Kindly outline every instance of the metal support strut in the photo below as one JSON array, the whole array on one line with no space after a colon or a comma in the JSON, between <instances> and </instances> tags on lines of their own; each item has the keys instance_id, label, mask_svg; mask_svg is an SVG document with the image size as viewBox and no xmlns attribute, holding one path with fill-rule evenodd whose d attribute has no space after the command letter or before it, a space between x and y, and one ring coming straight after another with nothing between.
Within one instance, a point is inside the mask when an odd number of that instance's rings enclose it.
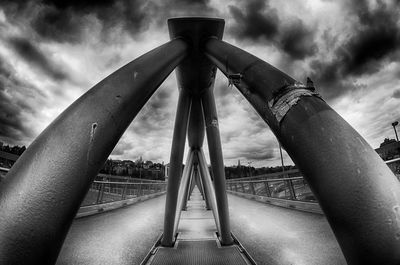
<instances>
[{"instance_id":1,"label":"metal support strut","mask_svg":"<svg viewBox=\"0 0 400 265\"><path fill-rule=\"evenodd\" d=\"M225 75L230 76L228 71L241 74L241 81L234 84L252 105L261 117L269 126L303 174L319 202L337 238L348 264L400 264L400 189L400 183L378 155L356 131L322 100L316 92L265 62L247 52L215 38L209 38L204 47L205 53Z\"/></svg>"},{"instance_id":2,"label":"metal support strut","mask_svg":"<svg viewBox=\"0 0 400 265\"><path fill-rule=\"evenodd\" d=\"M180 90L175 122L170 160L170 170L167 187L164 224L164 232L162 240L162 246L172 246L174 242L174 231L176 211L178 199L178 194L182 172L182 165L188 122L191 100L187 91L185 90Z\"/></svg>"},{"instance_id":3,"label":"metal support strut","mask_svg":"<svg viewBox=\"0 0 400 265\"><path fill-rule=\"evenodd\" d=\"M212 89L211 87L205 91L202 97L203 110L205 119L207 138L208 142L211 166L214 178L214 184L216 200L217 205L221 231L220 232L220 238L221 244L228 245L233 243L233 241L230 230L230 224L228 206L228 201L226 191L225 171L223 161L222 149L219 130L217 113Z\"/></svg>"},{"instance_id":4,"label":"metal support strut","mask_svg":"<svg viewBox=\"0 0 400 265\"><path fill-rule=\"evenodd\" d=\"M78 99L69 107L41 133L18 160L8 173L5 180L0 187L0 264L54 264L69 228L92 181L104 163L123 133L143 106L167 76L185 56L189 47L182 39L175 39L145 54L121 68L103 80Z\"/></svg>"}]
</instances>

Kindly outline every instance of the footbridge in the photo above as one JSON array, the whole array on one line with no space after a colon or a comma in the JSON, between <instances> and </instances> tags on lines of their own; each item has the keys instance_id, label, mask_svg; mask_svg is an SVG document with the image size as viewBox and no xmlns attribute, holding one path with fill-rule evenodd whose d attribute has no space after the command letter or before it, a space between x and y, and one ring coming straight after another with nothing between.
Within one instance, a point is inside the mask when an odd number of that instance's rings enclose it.
<instances>
[{"instance_id":1,"label":"footbridge","mask_svg":"<svg viewBox=\"0 0 400 265\"><path fill-rule=\"evenodd\" d=\"M18 160L0 184L0 264L283 264L400 264L400 184L395 175L363 138L326 103L313 86L305 85L251 54L223 41L224 19L188 17L168 19L170 41L132 61L107 77L84 94L61 114L39 135ZM217 110L213 90L217 67L226 76L230 84L236 87L267 124L295 163L299 171L284 172L280 175L231 180L225 178ZM168 182L98 178L98 173L125 130L163 81L176 68L179 96L173 135ZM210 157L204 156L203 145L206 136ZM187 159L182 170L186 139L188 143Z\"/></svg>"}]
</instances>

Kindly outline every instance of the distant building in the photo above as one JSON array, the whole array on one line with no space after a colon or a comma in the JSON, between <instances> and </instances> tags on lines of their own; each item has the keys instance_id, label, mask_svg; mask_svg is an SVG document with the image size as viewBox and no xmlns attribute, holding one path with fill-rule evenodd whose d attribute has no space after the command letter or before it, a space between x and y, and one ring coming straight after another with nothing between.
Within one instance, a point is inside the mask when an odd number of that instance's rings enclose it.
<instances>
[{"instance_id":1,"label":"distant building","mask_svg":"<svg viewBox=\"0 0 400 265\"><path fill-rule=\"evenodd\" d=\"M400 157L400 142L399 142L394 139L385 138L383 142L381 143L379 148L375 149L375 150L384 161L385 159L385 161L393 159L398 158Z\"/></svg>"}]
</instances>

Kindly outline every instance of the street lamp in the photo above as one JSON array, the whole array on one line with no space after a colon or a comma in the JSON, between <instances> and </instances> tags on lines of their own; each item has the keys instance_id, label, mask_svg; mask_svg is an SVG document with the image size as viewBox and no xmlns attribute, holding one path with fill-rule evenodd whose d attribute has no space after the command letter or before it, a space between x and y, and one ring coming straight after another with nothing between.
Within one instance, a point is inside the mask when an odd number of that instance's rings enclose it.
<instances>
[{"instance_id":1,"label":"street lamp","mask_svg":"<svg viewBox=\"0 0 400 265\"><path fill-rule=\"evenodd\" d=\"M396 121L392 123L393 128L395 132L397 142L398 140L399 142L398 135L396 130L396 126L399 124L398 121Z\"/></svg>"},{"instance_id":2,"label":"street lamp","mask_svg":"<svg viewBox=\"0 0 400 265\"><path fill-rule=\"evenodd\" d=\"M286 172L285 171L284 166L284 164L282 152L282 148L280 143L278 140L279 146L280 154L282 169L282 173Z\"/></svg>"}]
</instances>

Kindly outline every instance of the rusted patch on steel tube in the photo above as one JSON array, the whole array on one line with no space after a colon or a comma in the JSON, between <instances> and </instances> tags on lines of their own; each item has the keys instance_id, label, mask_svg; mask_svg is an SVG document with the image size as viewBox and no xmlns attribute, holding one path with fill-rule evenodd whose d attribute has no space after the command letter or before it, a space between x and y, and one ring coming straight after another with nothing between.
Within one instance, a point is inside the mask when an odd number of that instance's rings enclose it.
<instances>
[{"instance_id":1,"label":"rusted patch on steel tube","mask_svg":"<svg viewBox=\"0 0 400 265\"><path fill-rule=\"evenodd\" d=\"M283 119L287 113L293 106L297 104L301 97L308 96L316 96L319 98L321 98L319 94L315 92L310 88L299 82L289 85L284 86L276 92L272 100L268 101L268 106L279 124Z\"/></svg>"}]
</instances>

